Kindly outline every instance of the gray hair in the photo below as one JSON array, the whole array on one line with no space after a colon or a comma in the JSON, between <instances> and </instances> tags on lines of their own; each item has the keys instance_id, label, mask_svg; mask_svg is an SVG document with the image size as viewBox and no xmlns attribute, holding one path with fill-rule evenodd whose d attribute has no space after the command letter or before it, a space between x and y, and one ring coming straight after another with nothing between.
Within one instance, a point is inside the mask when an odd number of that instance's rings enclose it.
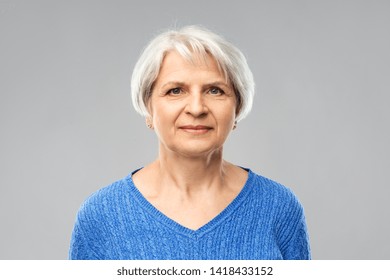
<instances>
[{"instance_id":1,"label":"gray hair","mask_svg":"<svg viewBox=\"0 0 390 280\"><path fill-rule=\"evenodd\" d=\"M236 121L242 120L251 111L254 93L254 82L252 73L242 52L230 43L218 35L202 27L196 26L189 26L176 30L170 30L160 34L156 37L147 45L136 64L133 71L131 82L131 89L133 106L137 112L144 116L150 115L147 108L152 92L153 85L158 76L163 59L167 52L174 50L186 59L191 61L196 54L204 57L208 54L214 58L223 74L232 84L237 98Z\"/></svg>"}]
</instances>

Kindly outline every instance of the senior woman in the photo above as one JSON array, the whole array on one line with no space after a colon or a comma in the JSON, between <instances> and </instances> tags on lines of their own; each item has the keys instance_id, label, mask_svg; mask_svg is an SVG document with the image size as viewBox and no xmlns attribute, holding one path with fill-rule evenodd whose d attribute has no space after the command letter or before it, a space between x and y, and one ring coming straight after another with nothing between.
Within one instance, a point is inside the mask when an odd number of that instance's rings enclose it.
<instances>
[{"instance_id":1,"label":"senior woman","mask_svg":"<svg viewBox=\"0 0 390 280\"><path fill-rule=\"evenodd\" d=\"M85 201L78 213L72 237L69 258L74 259L310 259L310 252L305 220L301 204L289 189L246 168L240 167L223 160L223 146L228 136L240 121L250 112L254 93L253 76L242 53L238 49L218 35L198 26L189 26L176 31L167 31L154 38L146 48L136 64L131 81L132 98L135 109L146 118L146 125L156 133L159 145L159 152L156 160L148 165L133 172L126 177L96 192Z\"/></svg>"}]
</instances>

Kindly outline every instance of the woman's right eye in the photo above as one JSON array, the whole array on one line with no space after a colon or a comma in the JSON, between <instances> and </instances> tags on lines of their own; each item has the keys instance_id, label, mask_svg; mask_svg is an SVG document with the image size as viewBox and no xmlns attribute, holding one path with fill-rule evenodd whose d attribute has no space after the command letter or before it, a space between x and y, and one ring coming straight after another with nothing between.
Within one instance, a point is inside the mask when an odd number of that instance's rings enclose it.
<instances>
[{"instance_id":1,"label":"woman's right eye","mask_svg":"<svg viewBox=\"0 0 390 280\"><path fill-rule=\"evenodd\" d=\"M172 88L174 89L170 89L167 93L168 94L174 95L178 95L182 92L181 88Z\"/></svg>"}]
</instances>

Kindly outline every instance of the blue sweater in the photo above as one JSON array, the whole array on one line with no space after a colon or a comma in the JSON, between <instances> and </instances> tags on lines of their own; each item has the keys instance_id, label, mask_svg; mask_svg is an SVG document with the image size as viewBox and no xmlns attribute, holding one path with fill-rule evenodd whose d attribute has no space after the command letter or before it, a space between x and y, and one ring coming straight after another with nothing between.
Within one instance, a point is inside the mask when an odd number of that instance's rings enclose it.
<instances>
[{"instance_id":1,"label":"blue sweater","mask_svg":"<svg viewBox=\"0 0 390 280\"><path fill-rule=\"evenodd\" d=\"M96 192L86 200L79 210L72 236L69 255L69 259L229 259L310 259L310 251L305 220L302 207L293 193L285 187L273 181L258 175L249 170L248 179L238 196L217 216L198 230L191 230L180 225L163 214L147 201L135 186L130 175Z\"/></svg>"}]
</instances>

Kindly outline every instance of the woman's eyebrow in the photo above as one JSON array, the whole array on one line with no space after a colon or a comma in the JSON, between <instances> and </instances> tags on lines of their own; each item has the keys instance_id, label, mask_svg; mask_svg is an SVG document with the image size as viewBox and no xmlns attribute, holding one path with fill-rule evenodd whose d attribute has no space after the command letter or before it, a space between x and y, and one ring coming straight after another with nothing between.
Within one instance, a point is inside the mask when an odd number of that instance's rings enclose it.
<instances>
[{"instance_id":1,"label":"woman's eyebrow","mask_svg":"<svg viewBox=\"0 0 390 280\"><path fill-rule=\"evenodd\" d=\"M175 87L181 87L185 86L185 83L177 81L170 81L166 83L161 86L161 88L172 87L170 86Z\"/></svg>"},{"instance_id":2,"label":"woman's eyebrow","mask_svg":"<svg viewBox=\"0 0 390 280\"><path fill-rule=\"evenodd\" d=\"M215 81L215 82L208 83L202 86L205 87L215 86L222 87L229 87L229 85L227 83L219 81Z\"/></svg>"}]
</instances>

